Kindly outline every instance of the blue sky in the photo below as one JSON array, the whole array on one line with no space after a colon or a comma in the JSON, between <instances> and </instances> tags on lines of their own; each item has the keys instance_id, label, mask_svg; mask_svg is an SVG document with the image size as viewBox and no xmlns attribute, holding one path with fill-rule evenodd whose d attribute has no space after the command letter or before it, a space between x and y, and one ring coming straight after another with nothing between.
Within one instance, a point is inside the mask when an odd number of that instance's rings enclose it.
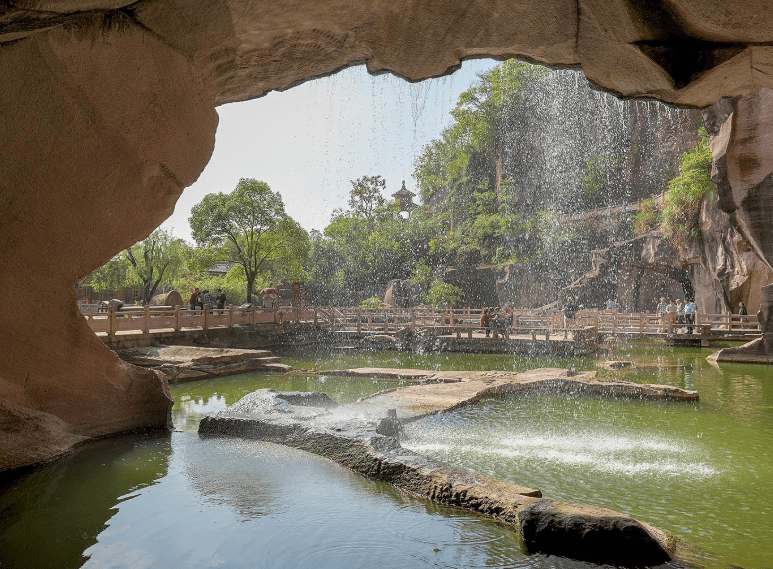
<instances>
[{"instance_id":1,"label":"blue sky","mask_svg":"<svg viewBox=\"0 0 773 569\"><path fill-rule=\"evenodd\" d=\"M388 74L370 77L363 66L349 68L334 75L305 83L284 92L273 92L259 99L217 107L220 119L213 156L195 184L185 190L173 214L161 227L191 242L188 218L192 207L208 193L232 191L240 178L257 178L282 195L288 214L308 230L325 228L334 209L346 206L351 180L367 175L380 175L386 179L388 195L396 192L404 179L409 190L416 191L412 176L415 160L428 142L437 137L450 121L449 113L461 92L468 88L478 74L494 66L493 60L471 60L453 75L412 84Z\"/></svg>"}]
</instances>

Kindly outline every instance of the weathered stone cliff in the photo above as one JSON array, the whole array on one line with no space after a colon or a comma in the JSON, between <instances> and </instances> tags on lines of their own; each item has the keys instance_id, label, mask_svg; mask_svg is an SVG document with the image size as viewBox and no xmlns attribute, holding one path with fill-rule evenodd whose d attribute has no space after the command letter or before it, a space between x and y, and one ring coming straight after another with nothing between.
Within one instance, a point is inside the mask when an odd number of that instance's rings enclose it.
<instances>
[{"instance_id":1,"label":"weathered stone cliff","mask_svg":"<svg viewBox=\"0 0 773 569\"><path fill-rule=\"evenodd\" d=\"M737 312L739 302L743 301L752 314L760 307L761 287L773 279L773 273L733 225L729 215L718 209L716 195L704 198L700 212L701 237L686 248L677 247L657 230L640 236L633 236L629 215L637 210L634 206L614 212L604 210L574 217L580 233L562 249L524 264L506 267L503 277L498 282L499 301L510 300L518 306L539 307L571 295L582 305L601 308L608 297L614 298L621 309L634 312L655 310L659 298L677 299L694 298L701 312L708 313Z\"/></svg>"},{"instance_id":2,"label":"weathered stone cliff","mask_svg":"<svg viewBox=\"0 0 773 569\"><path fill-rule=\"evenodd\" d=\"M773 90L761 89L752 93L718 105L709 114L714 126L711 146L714 162L712 178L718 189L718 207L728 215L728 220L743 238L744 246L752 250L768 270L767 284L761 290L758 315L763 338L733 351L741 360L746 356L751 356L762 362L773 363L773 230L770 225L773 220Z\"/></svg>"},{"instance_id":3,"label":"weathered stone cliff","mask_svg":"<svg viewBox=\"0 0 773 569\"><path fill-rule=\"evenodd\" d=\"M0 399L3 410L0 470L52 457L78 440L140 426L167 424L170 402L163 382L155 375L124 365L95 339L74 306L74 283L124 248L147 236L172 210L181 190L195 180L211 155L217 121L214 105L249 99L363 61L371 72L389 71L413 80L451 72L463 58L487 55L498 57L522 56L554 66L580 66L594 83L627 96L647 96L698 107L773 85L773 13L757 0L734 2L679 0L653 4L628 0L551 0L539 3L516 0L374 0L359 3L348 0L261 2L250 0L64 0L7 0L0 2L0 131L0 262L0 288L14 298L0 310L0 334L4 349L0 372ZM733 134L731 148L745 147L744 153L728 153L728 171L747 170L746 152L760 152L758 172L771 172L768 153ZM745 213L763 194L752 192L737 205L736 218L746 220L751 247L769 250ZM734 123L760 116L751 112L756 97L738 105Z\"/></svg>"}]
</instances>

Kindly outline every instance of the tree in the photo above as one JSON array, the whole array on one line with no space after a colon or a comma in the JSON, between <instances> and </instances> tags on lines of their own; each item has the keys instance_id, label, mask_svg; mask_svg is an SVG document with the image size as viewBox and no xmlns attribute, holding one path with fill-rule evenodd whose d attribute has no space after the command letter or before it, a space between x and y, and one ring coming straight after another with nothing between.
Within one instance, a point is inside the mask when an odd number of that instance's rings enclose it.
<instances>
[{"instance_id":1,"label":"tree","mask_svg":"<svg viewBox=\"0 0 773 569\"><path fill-rule=\"evenodd\" d=\"M451 113L456 122L457 137L464 141L471 159L477 155L483 158L483 168L486 172L488 189L494 193L498 202L502 201L501 186L506 145L508 138L515 134L517 115L514 111L524 100L524 90L529 84L542 78L546 73L544 69L517 60L508 60L479 76L480 81L461 94L455 108Z\"/></svg>"},{"instance_id":2,"label":"tree","mask_svg":"<svg viewBox=\"0 0 773 569\"><path fill-rule=\"evenodd\" d=\"M137 243L125 251L125 258L129 265L128 282L141 284L143 288L143 304L148 304L155 293L158 287L165 278L170 281L175 277L177 272L184 266L184 250L186 246L183 240L174 238L171 234L161 229L156 229L148 238Z\"/></svg>"},{"instance_id":3,"label":"tree","mask_svg":"<svg viewBox=\"0 0 773 569\"><path fill-rule=\"evenodd\" d=\"M91 287L94 291L101 292L109 292L112 294L116 291L125 287L128 283L127 270L127 266L124 260L124 254L121 253L110 260L104 265L94 270L83 282Z\"/></svg>"},{"instance_id":4,"label":"tree","mask_svg":"<svg viewBox=\"0 0 773 569\"><path fill-rule=\"evenodd\" d=\"M308 254L308 234L286 215L281 195L272 191L265 182L242 178L231 194L219 193L209 194L198 204L193 207L189 220L194 240L201 246L222 247L230 260L242 266L247 284L247 300L251 301L256 279L263 270L270 268L287 267L298 260L299 249L305 249ZM297 272L298 265L292 269Z\"/></svg>"},{"instance_id":5,"label":"tree","mask_svg":"<svg viewBox=\"0 0 773 569\"><path fill-rule=\"evenodd\" d=\"M386 187L386 181L379 175L374 176L363 176L356 180L350 181L352 188L350 191L348 204L353 215L368 219L372 218L376 210L385 205L385 199L382 193Z\"/></svg>"},{"instance_id":6,"label":"tree","mask_svg":"<svg viewBox=\"0 0 773 569\"><path fill-rule=\"evenodd\" d=\"M436 308L444 308L456 305L460 302L462 294L462 289L456 286L446 283L439 279L434 279L432 284L424 296L424 301L428 304Z\"/></svg>"},{"instance_id":7,"label":"tree","mask_svg":"<svg viewBox=\"0 0 773 569\"><path fill-rule=\"evenodd\" d=\"M432 251L456 255L456 262L469 262L478 259L488 262L494 259L508 259L512 257L511 248L519 246L518 234L526 224L525 217L534 214L533 205L517 197L510 156L516 144L526 116L531 112L531 104L525 95L547 75L544 68L510 60L479 76L479 81L461 94L451 114L455 121L444 130L440 138L430 143L418 159L414 173L424 203L432 205L446 217L448 228L447 235L436 235L430 242ZM518 202L522 211L514 209Z\"/></svg>"}]
</instances>

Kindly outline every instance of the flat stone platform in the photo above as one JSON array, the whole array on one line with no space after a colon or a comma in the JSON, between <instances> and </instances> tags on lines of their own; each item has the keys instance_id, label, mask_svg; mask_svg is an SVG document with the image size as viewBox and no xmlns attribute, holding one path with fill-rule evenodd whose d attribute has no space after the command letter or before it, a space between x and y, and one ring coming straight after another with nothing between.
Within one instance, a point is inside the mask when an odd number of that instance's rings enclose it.
<instances>
[{"instance_id":1,"label":"flat stone platform","mask_svg":"<svg viewBox=\"0 0 773 569\"><path fill-rule=\"evenodd\" d=\"M599 379L597 372L575 372L571 370L556 368L543 368L520 373L501 371L441 371L410 369L376 368L356 368L352 369L325 371L325 375L394 379L403 379L420 382L421 384L385 390L362 400L358 404L386 408L396 408L401 418L416 417L445 411L486 398L534 390L641 399L698 402L698 392L665 385L643 384L621 381Z\"/></svg>"},{"instance_id":2,"label":"flat stone platform","mask_svg":"<svg viewBox=\"0 0 773 569\"><path fill-rule=\"evenodd\" d=\"M578 373L563 369L542 369L518 374L498 371L454 372L362 368L324 373L362 377L400 377L423 383L385 391L350 405L339 406L322 393L279 393L269 389L253 392L225 410L204 418L199 427L199 436L223 436L259 439L295 447L329 458L364 475L441 504L459 507L493 517L518 529L527 550L605 564L624 566L652 566L671 560L688 560L692 548L675 536L612 510L541 498L541 491L496 480L425 457L402 447L399 441L402 423L433 413L443 412L485 398L526 391L552 391L680 401L697 401L697 393L666 386L599 380L594 372Z\"/></svg>"},{"instance_id":3,"label":"flat stone platform","mask_svg":"<svg viewBox=\"0 0 773 569\"><path fill-rule=\"evenodd\" d=\"M170 383L175 383L254 371L287 372L293 370L290 366L280 363L280 359L267 350L178 346L157 346L153 347L138 347L115 351L123 360L136 365L151 367L164 373Z\"/></svg>"},{"instance_id":4,"label":"flat stone platform","mask_svg":"<svg viewBox=\"0 0 773 569\"><path fill-rule=\"evenodd\" d=\"M766 352L764 345L764 339L761 337L741 346L726 348L722 349L715 353L710 355L707 359L718 362L733 363L773 364L773 356Z\"/></svg>"}]
</instances>

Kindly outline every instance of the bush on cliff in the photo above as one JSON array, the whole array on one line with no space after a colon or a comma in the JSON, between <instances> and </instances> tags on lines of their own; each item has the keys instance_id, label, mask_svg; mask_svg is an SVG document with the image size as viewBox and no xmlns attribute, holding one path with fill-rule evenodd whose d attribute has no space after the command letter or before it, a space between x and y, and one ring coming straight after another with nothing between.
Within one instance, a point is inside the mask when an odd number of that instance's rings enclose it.
<instances>
[{"instance_id":1,"label":"bush on cliff","mask_svg":"<svg viewBox=\"0 0 773 569\"><path fill-rule=\"evenodd\" d=\"M700 239L700 226L699 219L701 203L705 195L712 196L716 188L711 179L712 156L709 147L709 138L704 126L699 129L700 140L697 146L683 154L680 165L680 174L668 182L668 189L665 195L663 209L661 216L661 227L663 234L679 247L686 248L690 243Z\"/></svg>"}]
</instances>

